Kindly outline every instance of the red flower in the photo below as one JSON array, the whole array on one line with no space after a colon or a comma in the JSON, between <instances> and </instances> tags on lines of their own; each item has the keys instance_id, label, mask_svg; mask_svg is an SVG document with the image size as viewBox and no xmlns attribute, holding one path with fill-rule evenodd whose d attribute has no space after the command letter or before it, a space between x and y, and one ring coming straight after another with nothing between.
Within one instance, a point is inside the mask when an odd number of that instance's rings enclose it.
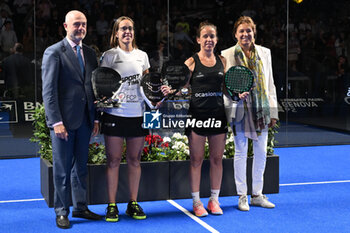
<instances>
[{"instance_id":1,"label":"red flower","mask_svg":"<svg viewBox=\"0 0 350 233\"><path fill-rule=\"evenodd\" d=\"M151 135L147 135L145 138L145 141L149 144L153 143L152 142L152 138Z\"/></svg>"},{"instance_id":2,"label":"red flower","mask_svg":"<svg viewBox=\"0 0 350 233\"><path fill-rule=\"evenodd\" d=\"M148 135L145 137L145 141L148 145L152 145L156 147L163 146L161 143L163 142L163 140L161 136L157 135Z\"/></svg>"},{"instance_id":3,"label":"red flower","mask_svg":"<svg viewBox=\"0 0 350 233\"><path fill-rule=\"evenodd\" d=\"M167 141L166 143L162 143L161 146L162 147L164 148L167 147L165 148L169 147L169 143Z\"/></svg>"},{"instance_id":4,"label":"red flower","mask_svg":"<svg viewBox=\"0 0 350 233\"><path fill-rule=\"evenodd\" d=\"M146 156L149 152L149 148L148 147L144 147L143 150L143 152Z\"/></svg>"}]
</instances>

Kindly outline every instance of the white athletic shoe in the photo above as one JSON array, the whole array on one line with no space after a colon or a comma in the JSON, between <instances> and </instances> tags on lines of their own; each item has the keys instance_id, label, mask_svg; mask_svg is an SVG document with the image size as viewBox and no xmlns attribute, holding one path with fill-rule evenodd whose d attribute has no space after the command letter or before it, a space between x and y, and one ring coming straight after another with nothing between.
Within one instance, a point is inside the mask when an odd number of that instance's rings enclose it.
<instances>
[{"instance_id":1,"label":"white athletic shoe","mask_svg":"<svg viewBox=\"0 0 350 233\"><path fill-rule=\"evenodd\" d=\"M275 205L266 199L268 199L265 195L261 195L257 197L251 197L251 199L250 204L254 206L259 206L265 208L274 208L275 206Z\"/></svg>"},{"instance_id":2,"label":"white athletic shoe","mask_svg":"<svg viewBox=\"0 0 350 233\"><path fill-rule=\"evenodd\" d=\"M239 210L244 211L249 211L250 208L248 203L248 199L247 195L243 195L239 197L238 208Z\"/></svg>"}]
</instances>

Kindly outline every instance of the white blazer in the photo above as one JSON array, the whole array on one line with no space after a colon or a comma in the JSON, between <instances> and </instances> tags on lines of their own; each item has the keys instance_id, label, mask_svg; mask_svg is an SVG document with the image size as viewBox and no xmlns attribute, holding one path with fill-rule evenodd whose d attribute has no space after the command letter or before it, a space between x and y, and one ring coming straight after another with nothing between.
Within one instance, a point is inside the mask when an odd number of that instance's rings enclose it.
<instances>
[{"instance_id":1,"label":"white blazer","mask_svg":"<svg viewBox=\"0 0 350 233\"><path fill-rule=\"evenodd\" d=\"M273 78L272 65L271 54L270 49L259 45L255 45L258 54L262 61L263 67L263 72L265 76L265 86L268 98L270 109L270 117L273 118L278 119L278 107L276 91ZM229 123L233 121L239 122L243 119L244 113L243 101L241 99L238 103L232 100L230 96L226 92L224 95L224 101L226 116ZM221 55L226 58L226 68L225 72L231 67L237 65L234 56L234 46L220 52Z\"/></svg>"}]
</instances>

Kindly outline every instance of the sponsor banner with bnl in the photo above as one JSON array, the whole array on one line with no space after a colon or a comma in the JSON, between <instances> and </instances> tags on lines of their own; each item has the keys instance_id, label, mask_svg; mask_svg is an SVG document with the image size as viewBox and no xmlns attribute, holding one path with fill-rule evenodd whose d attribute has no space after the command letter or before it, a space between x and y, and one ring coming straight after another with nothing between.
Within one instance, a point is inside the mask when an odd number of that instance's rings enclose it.
<instances>
[{"instance_id":1,"label":"sponsor banner with bnl","mask_svg":"<svg viewBox=\"0 0 350 233\"><path fill-rule=\"evenodd\" d=\"M16 101L0 101L0 123L16 123L18 122L17 109Z\"/></svg>"}]
</instances>

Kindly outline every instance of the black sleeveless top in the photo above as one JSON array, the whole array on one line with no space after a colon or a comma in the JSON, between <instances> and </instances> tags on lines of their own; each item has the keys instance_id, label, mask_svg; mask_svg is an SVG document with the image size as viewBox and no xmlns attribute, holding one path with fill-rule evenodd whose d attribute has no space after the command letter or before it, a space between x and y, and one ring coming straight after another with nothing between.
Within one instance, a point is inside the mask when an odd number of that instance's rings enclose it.
<instances>
[{"instance_id":1,"label":"black sleeveless top","mask_svg":"<svg viewBox=\"0 0 350 233\"><path fill-rule=\"evenodd\" d=\"M190 82L192 91L189 111L193 116L220 117L225 116L224 106L223 99L223 92L222 92L224 77L224 67L220 58L217 54L216 56L216 64L212 67L208 67L203 65L200 60L197 53L193 57L195 64L194 70L193 70Z\"/></svg>"}]
</instances>

